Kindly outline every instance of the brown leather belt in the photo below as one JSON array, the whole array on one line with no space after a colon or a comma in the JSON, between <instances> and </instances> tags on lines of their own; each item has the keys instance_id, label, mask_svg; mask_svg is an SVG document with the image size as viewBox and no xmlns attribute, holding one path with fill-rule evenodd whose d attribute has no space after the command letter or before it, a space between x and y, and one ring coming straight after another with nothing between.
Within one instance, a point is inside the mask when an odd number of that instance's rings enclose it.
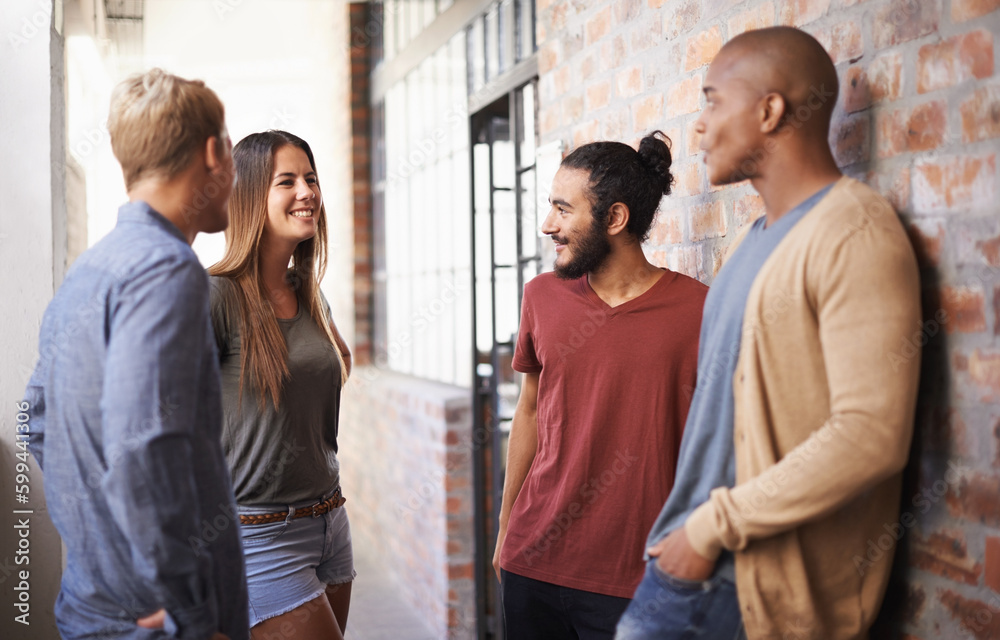
<instances>
[{"instance_id":1,"label":"brown leather belt","mask_svg":"<svg viewBox=\"0 0 1000 640\"><path fill-rule=\"evenodd\" d=\"M318 517L342 506L346 501L339 489L328 499L300 509L295 509L292 519L300 518L309 516ZM240 523L246 525L254 525L274 523L284 520L288 517L289 511L267 514L249 515L240 514Z\"/></svg>"}]
</instances>

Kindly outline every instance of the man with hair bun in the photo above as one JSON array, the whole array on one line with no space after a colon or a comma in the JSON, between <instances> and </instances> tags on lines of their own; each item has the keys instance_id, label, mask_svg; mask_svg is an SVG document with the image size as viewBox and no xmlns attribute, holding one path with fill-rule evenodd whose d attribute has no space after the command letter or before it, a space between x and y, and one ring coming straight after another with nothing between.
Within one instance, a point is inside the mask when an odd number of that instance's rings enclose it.
<instances>
[{"instance_id":1,"label":"man with hair bun","mask_svg":"<svg viewBox=\"0 0 1000 640\"><path fill-rule=\"evenodd\" d=\"M920 331L920 287L916 260L901 223L889 204L871 188L841 174L829 146L829 130L838 90L837 72L829 56L812 36L787 26L742 33L724 46L710 66L704 82L706 105L696 124L711 184L724 185L748 179L763 199L766 215L747 226L734 241L706 299L697 388L685 430L674 488L648 538L648 570L618 628L618 640L703 638L765 640L865 640L879 610L891 569L891 553L874 561L867 557L869 543L882 537L898 515L902 470L908 458L919 373L919 356L893 359L897 346Z\"/></svg>"},{"instance_id":2,"label":"man with hair bun","mask_svg":"<svg viewBox=\"0 0 1000 640\"><path fill-rule=\"evenodd\" d=\"M507 637L519 640L609 639L643 573L642 553L644 536L671 490L676 457L696 375L698 334L706 287L690 277L651 265L642 249L662 197L671 192L671 149L661 132L642 138L638 150L619 142L596 142L579 147L564 159L553 181L549 212L541 228L556 244L555 272L540 275L526 285L513 368L525 375L511 428L494 567L500 580Z\"/></svg>"},{"instance_id":3,"label":"man with hair bun","mask_svg":"<svg viewBox=\"0 0 1000 640\"><path fill-rule=\"evenodd\" d=\"M123 81L113 92L108 126L113 150L121 165L130 201L121 207L116 228L76 260L45 312L40 334L39 361L28 384L24 404L30 417L30 450L44 474L48 511L66 547L66 564L55 612L61 638L237 640L249 639L246 582L233 493L221 444L221 402L218 358L210 320L208 277L190 246L198 233L225 230L234 176L232 153L220 100L203 82L185 80L156 69Z\"/></svg>"}]
</instances>

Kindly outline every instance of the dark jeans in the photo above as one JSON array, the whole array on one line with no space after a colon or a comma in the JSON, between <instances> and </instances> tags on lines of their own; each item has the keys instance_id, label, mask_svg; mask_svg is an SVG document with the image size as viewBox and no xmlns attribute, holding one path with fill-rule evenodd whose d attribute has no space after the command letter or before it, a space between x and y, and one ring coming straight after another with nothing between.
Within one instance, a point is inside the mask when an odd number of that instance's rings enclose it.
<instances>
[{"instance_id":1,"label":"dark jeans","mask_svg":"<svg viewBox=\"0 0 1000 640\"><path fill-rule=\"evenodd\" d=\"M706 581L692 581L679 579L663 572L656 564L655 558L648 562L645 575L618 626L616 640L741 640L746 638L734 583L717 575Z\"/></svg>"},{"instance_id":2,"label":"dark jeans","mask_svg":"<svg viewBox=\"0 0 1000 640\"><path fill-rule=\"evenodd\" d=\"M609 596L552 584L513 574L501 569L501 592L506 633L508 640L612 640L617 622L629 603L629 599Z\"/></svg>"}]
</instances>

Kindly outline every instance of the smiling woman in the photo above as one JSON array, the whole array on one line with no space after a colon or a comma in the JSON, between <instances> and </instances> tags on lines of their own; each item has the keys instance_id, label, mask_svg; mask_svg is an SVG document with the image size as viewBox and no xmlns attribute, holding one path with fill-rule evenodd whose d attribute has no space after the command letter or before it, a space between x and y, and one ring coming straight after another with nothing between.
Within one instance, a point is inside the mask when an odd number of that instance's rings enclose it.
<instances>
[{"instance_id":1,"label":"smiling woman","mask_svg":"<svg viewBox=\"0 0 1000 640\"><path fill-rule=\"evenodd\" d=\"M219 351L223 396L223 444L239 509L243 547L246 560L252 636L269 638L272 630L292 626L301 637L340 638L345 630L354 571L350 530L340 486L337 438L341 388L350 370L350 354L331 317L329 307L318 286L326 267L327 221L313 155L307 142L284 131L271 131L250 135L233 148L237 179L231 202L226 254L212 269L212 319Z\"/></svg>"}]
</instances>

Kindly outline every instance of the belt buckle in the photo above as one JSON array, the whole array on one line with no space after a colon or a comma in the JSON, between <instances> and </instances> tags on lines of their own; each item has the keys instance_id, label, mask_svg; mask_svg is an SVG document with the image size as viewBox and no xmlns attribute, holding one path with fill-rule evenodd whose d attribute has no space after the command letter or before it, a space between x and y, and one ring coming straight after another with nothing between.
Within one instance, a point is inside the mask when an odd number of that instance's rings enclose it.
<instances>
[{"instance_id":1,"label":"belt buckle","mask_svg":"<svg viewBox=\"0 0 1000 640\"><path fill-rule=\"evenodd\" d=\"M324 514L319 510L322 508L323 502L314 504L310 507L311 511L312 518L317 518Z\"/></svg>"}]
</instances>

